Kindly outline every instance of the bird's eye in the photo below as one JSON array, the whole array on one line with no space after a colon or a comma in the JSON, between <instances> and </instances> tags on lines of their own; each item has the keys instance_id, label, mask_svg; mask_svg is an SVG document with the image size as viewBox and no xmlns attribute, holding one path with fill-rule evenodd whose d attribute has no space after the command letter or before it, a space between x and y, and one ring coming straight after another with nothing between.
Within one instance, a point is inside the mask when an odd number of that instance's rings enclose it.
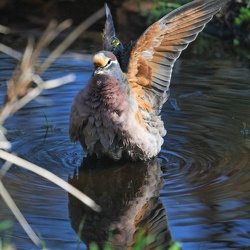
<instances>
[{"instance_id":1,"label":"bird's eye","mask_svg":"<svg viewBox=\"0 0 250 250\"><path fill-rule=\"evenodd\" d=\"M105 67L109 67L110 66L112 62L111 59L109 59L106 65L105 66Z\"/></svg>"}]
</instances>

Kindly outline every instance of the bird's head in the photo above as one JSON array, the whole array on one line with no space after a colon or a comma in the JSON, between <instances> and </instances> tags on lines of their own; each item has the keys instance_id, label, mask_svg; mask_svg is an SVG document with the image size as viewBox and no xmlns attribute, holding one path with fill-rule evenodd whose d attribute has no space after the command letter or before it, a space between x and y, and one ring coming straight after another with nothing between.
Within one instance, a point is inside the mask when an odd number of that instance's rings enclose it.
<instances>
[{"instance_id":1,"label":"bird's head","mask_svg":"<svg viewBox=\"0 0 250 250\"><path fill-rule=\"evenodd\" d=\"M115 71L120 68L119 65L118 61L116 57L112 52L106 51L100 51L94 55L93 59L93 63L95 67L95 71L94 74L111 74L112 76L112 72Z\"/></svg>"},{"instance_id":2,"label":"bird's head","mask_svg":"<svg viewBox=\"0 0 250 250\"><path fill-rule=\"evenodd\" d=\"M127 85L127 82L125 74L122 71L120 67L120 65L116 57L112 52L106 51L100 51L94 55L93 59L93 63L95 67L94 75L106 75L106 76L114 78L121 84Z\"/></svg>"}]
</instances>

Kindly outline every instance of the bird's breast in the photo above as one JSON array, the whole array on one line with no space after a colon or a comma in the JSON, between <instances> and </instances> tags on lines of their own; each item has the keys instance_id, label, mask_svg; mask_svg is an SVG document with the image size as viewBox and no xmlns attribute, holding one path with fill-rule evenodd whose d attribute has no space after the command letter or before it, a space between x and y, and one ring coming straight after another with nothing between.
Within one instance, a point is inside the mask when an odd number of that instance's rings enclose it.
<instances>
[{"instance_id":1,"label":"bird's breast","mask_svg":"<svg viewBox=\"0 0 250 250\"><path fill-rule=\"evenodd\" d=\"M116 79L106 76L101 75L93 78L89 85L87 99L87 103L89 106L94 108L93 112L99 111L100 112L105 112L102 114L113 113L111 112L118 114L126 110L129 103L129 96L127 92L124 88L121 83L119 83Z\"/></svg>"},{"instance_id":2,"label":"bird's breast","mask_svg":"<svg viewBox=\"0 0 250 250\"><path fill-rule=\"evenodd\" d=\"M101 76L103 77L93 77L84 90L81 91L76 97L73 105L71 118L73 124L79 121L80 127L76 126L80 131L76 138L81 142L84 149L91 154L94 153L99 156L103 155L107 155L114 159L120 159L124 153L132 158L136 158L145 159L150 158L158 152L163 140L157 129L158 125L156 124L159 118L156 121L150 120L150 124L155 127L150 130L144 123L144 118L140 112L136 99L131 92L125 89L124 86L114 79Z\"/></svg>"}]
</instances>

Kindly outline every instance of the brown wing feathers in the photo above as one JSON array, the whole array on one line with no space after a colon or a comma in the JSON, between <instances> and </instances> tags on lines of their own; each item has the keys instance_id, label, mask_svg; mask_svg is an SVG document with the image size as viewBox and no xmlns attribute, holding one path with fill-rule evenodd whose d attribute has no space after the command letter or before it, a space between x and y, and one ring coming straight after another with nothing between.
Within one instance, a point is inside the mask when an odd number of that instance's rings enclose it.
<instances>
[{"instance_id":1,"label":"brown wing feathers","mask_svg":"<svg viewBox=\"0 0 250 250\"><path fill-rule=\"evenodd\" d=\"M172 70L174 63L184 49L195 39L198 34L204 27L206 23L210 21L214 14L218 12L220 9L228 0L196 0L185 5L167 15L148 28L135 44L130 57L130 62L128 70L128 78L133 91L139 102L139 106L144 109L145 104L150 105L145 99L145 94L149 89L153 90L156 95L162 98L163 102L166 100L171 78Z\"/></svg>"},{"instance_id":2,"label":"brown wing feathers","mask_svg":"<svg viewBox=\"0 0 250 250\"><path fill-rule=\"evenodd\" d=\"M145 88L151 89L152 79L152 68L148 64L147 52L151 58L152 52L148 53L148 49L156 47L155 40L156 35L160 33L159 23L154 23L149 29L145 31L143 35L138 41L135 45L131 53L129 66L128 71L128 80L130 84L131 88L134 93L139 106L143 109L149 111L151 110L151 106L149 102L141 97L145 96ZM141 56L143 52L146 55Z\"/></svg>"}]
</instances>

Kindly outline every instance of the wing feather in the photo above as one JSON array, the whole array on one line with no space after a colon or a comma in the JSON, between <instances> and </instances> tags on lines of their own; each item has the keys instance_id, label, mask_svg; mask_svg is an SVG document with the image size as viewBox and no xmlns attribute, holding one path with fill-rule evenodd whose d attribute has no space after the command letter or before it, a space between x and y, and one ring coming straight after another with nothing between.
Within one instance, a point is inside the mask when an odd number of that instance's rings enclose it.
<instances>
[{"instance_id":1,"label":"wing feather","mask_svg":"<svg viewBox=\"0 0 250 250\"><path fill-rule=\"evenodd\" d=\"M167 98L171 77L173 67L176 60L180 55L183 50L187 48L188 44L193 41L204 27L220 9L224 5L231 0L195 0L171 12L149 27L142 35L135 44L130 55L130 60L128 68L128 79L137 100L140 100L139 105L143 110L143 103L147 102L145 97L150 95L147 92L152 91L165 102ZM163 103L156 100L160 107ZM149 102L156 99L154 98L148 99ZM150 105L156 107L155 103L150 103Z\"/></svg>"},{"instance_id":2,"label":"wing feather","mask_svg":"<svg viewBox=\"0 0 250 250\"><path fill-rule=\"evenodd\" d=\"M116 36L115 31L115 29L111 13L109 8L107 4L105 4L106 16L106 20L104 29L103 34L103 50L111 51L113 50L112 39Z\"/></svg>"},{"instance_id":3,"label":"wing feather","mask_svg":"<svg viewBox=\"0 0 250 250\"><path fill-rule=\"evenodd\" d=\"M173 62L173 59L169 58L166 58L160 55L163 54L159 51L156 51L154 55L154 61L150 61L157 64L162 64L166 66L172 66ZM168 48L167 49L168 46L165 47L166 49L163 53L167 51L171 52L170 51L171 51L169 46L169 51Z\"/></svg>"}]
</instances>

